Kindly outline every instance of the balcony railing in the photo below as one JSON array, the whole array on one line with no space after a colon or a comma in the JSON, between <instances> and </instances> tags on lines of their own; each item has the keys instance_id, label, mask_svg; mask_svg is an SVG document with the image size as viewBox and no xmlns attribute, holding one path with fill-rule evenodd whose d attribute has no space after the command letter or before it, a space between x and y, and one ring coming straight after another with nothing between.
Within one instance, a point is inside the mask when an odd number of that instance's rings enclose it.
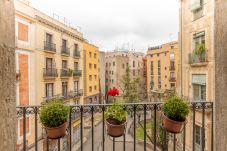
<instances>
[{"instance_id":1,"label":"balcony railing","mask_svg":"<svg viewBox=\"0 0 227 151\"><path fill-rule=\"evenodd\" d=\"M55 68L44 68L43 71L43 76L46 77L58 77L57 69Z\"/></svg>"},{"instance_id":2,"label":"balcony railing","mask_svg":"<svg viewBox=\"0 0 227 151\"><path fill-rule=\"evenodd\" d=\"M74 78L75 77L82 76L82 71L80 70L74 70L73 73Z\"/></svg>"},{"instance_id":3,"label":"balcony railing","mask_svg":"<svg viewBox=\"0 0 227 151\"><path fill-rule=\"evenodd\" d=\"M75 57L80 57L80 51L76 50L76 52L75 50L73 54L74 56Z\"/></svg>"},{"instance_id":4,"label":"balcony railing","mask_svg":"<svg viewBox=\"0 0 227 151\"><path fill-rule=\"evenodd\" d=\"M61 77L71 77L72 76L72 72L68 69L61 69Z\"/></svg>"},{"instance_id":5,"label":"balcony railing","mask_svg":"<svg viewBox=\"0 0 227 151\"><path fill-rule=\"evenodd\" d=\"M50 51L56 53L56 44L50 42L44 41L44 50Z\"/></svg>"},{"instance_id":6,"label":"balcony railing","mask_svg":"<svg viewBox=\"0 0 227 151\"><path fill-rule=\"evenodd\" d=\"M162 126L162 114L161 109L162 103L148 103L126 104L122 104L128 112L127 129L124 136L118 138L114 138L107 135L106 131L104 114L107 107L112 104L84 105L71 105L70 114L68 122L68 126L67 133L65 137L54 140L47 138L45 131L42 129L38 119L40 106L21 106L17 107L17 116L23 124L18 124L18 130L21 130L21 139L18 143L23 151L32 150L65 150L70 151L74 150L87 151L101 150L103 151L128 150L141 151L152 150L157 151L180 150L185 151L186 149L192 151L198 149L202 151L208 150L212 151L214 147L214 125L213 102L189 102L191 111L186 124L180 134L176 134L168 133ZM26 136L28 124L31 130ZM31 120L26 120L28 116ZM40 133L43 134L40 138ZM199 134L198 131L198 126L199 128Z\"/></svg>"},{"instance_id":7,"label":"balcony railing","mask_svg":"<svg viewBox=\"0 0 227 151\"><path fill-rule=\"evenodd\" d=\"M176 81L176 77L170 77L169 80L171 82L175 82Z\"/></svg>"},{"instance_id":8,"label":"balcony railing","mask_svg":"<svg viewBox=\"0 0 227 151\"><path fill-rule=\"evenodd\" d=\"M204 63L208 62L208 61L207 57L208 59L207 54L206 52L204 53L203 53L199 55L193 54L189 54L189 64L193 64Z\"/></svg>"},{"instance_id":9,"label":"balcony railing","mask_svg":"<svg viewBox=\"0 0 227 151\"><path fill-rule=\"evenodd\" d=\"M61 49L61 53L62 55L66 55L69 56L70 55L70 51L68 47L62 46Z\"/></svg>"}]
</instances>

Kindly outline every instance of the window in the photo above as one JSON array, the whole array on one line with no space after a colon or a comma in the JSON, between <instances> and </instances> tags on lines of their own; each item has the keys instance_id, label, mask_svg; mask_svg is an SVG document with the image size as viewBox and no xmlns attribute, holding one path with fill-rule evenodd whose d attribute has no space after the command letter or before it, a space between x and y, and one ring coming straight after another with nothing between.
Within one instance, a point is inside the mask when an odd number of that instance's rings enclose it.
<instances>
[{"instance_id":1,"label":"window","mask_svg":"<svg viewBox=\"0 0 227 151\"><path fill-rule=\"evenodd\" d=\"M78 70L79 68L79 63L78 62L74 62L74 70Z\"/></svg>"},{"instance_id":2,"label":"window","mask_svg":"<svg viewBox=\"0 0 227 151\"><path fill-rule=\"evenodd\" d=\"M122 64L122 68L124 69L125 68L125 64Z\"/></svg>"},{"instance_id":3,"label":"window","mask_svg":"<svg viewBox=\"0 0 227 151\"><path fill-rule=\"evenodd\" d=\"M51 47L52 39L52 34L46 33L46 44Z\"/></svg>"},{"instance_id":4,"label":"window","mask_svg":"<svg viewBox=\"0 0 227 151\"><path fill-rule=\"evenodd\" d=\"M108 67L108 63L106 63L106 67Z\"/></svg>"},{"instance_id":5,"label":"window","mask_svg":"<svg viewBox=\"0 0 227 151\"><path fill-rule=\"evenodd\" d=\"M202 127L201 127L197 125L195 125L195 149L196 151L200 151L202 146L201 147L202 143Z\"/></svg>"},{"instance_id":6,"label":"window","mask_svg":"<svg viewBox=\"0 0 227 151\"><path fill-rule=\"evenodd\" d=\"M159 75L158 80L158 88L161 89L161 77Z\"/></svg>"},{"instance_id":7,"label":"window","mask_svg":"<svg viewBox=\"0 0 227 151\"><path fill-rule=\"evenodd\" d=\"M79 91L79 81L74 81L74 91L77 92Z\"/></svg>"},{"instance_id":8,"label":"window","mask_svg":"<svg viewBox=\"0 0 227 151\"><path fill-rule=\"evenodd\" d=\"M112 76L114 73L114 71L112 71Z\"/></svg>"},{"instance_id":9,"label":"window","mask_svg":"<svg viewBox=\"0 0 227 151\"><path fill-rule=\"evenodd\" d=\"M90 94L92 91L92 87L90 85L89 90Z\"/></svg>"},{"instance_id":10,"label":"window","mask_svg":"<svg viewBox=\"0 0 227 151\"><path fill-rule=\"evenodd\" d=\"M205 32L203 31L204 32L200 32L193 35L194 45L194 50L197 46L197 45L201 44L205 44Z\"/></svg>"},{"instance_id":11,"label":"window","mask_svg":"<svg viewBox=\"0 0 227 151\"><path fill-rule=\"evenodd\" d=\"M54 67L53 60L52 58L46 58L46 68L48 69L52 69Z\"/></svg>"},{"instance_id":12,"label":"window","mask_svg":"<svg viewBox=\"0 0 227 151\"><path fill-rule=\"evenodd\" d=\"M90 51L89 53L89 57L91 58L92 57L92 53Z\"/></svg>"},{"instance_id":13,"label":"window","mask_svg":"<svg viewBox=\"0 0 227 151\"><path fill-rule=\"evenodd\" d=\"M95 77L95 80L97 80L97 75L93 76Z\"/></svg>"},{"instance_id":14,"label":"window","mask_svg":"<svg viewBox=\"0 0 227 151\"><path fill-rule=\"evenodd\" d=\"M62 40L62 50L65 51L66 51L67 44L67 40L63 39Z\"/></svg>"},{"instance_id":15,"label":"window","mask_svg":"<svg viewBox=\"0 0 227 151\"><path fill-rule=\"evenodd\" d=\"M62 60L62 69L67 69L67 60Z\"/></svg>"},{"instance_id":16,"label":"window","mask_svg":"<svg viewBox=\"0 0 227 151\"><path fill-rule=\"evenodd\" d=\"M171 83L170 86L171 88L175 88L175 83Z\"/></svg>"},{"instance_id":17,"label":"window","mask_svg":"<svg viewBox=\"0 0 227 151\"><path fill-rule=\"evenodd\" d=\"M92 81L92 75L89 75L89 80Z\"/></svg>"},{"instance_id":18,"label":"window","mask_svg":"<svg viewBox=\"0 0 227 151\"><path fill-rule=\"evenodd\" d=\"M113 62L113 66L115 66L115 62Z\"/></svg>"},{"instance_id":19,"label":"window","mask_svg":"<svg viewBox=\"0 0 227 151\"><path fill-rule=\"evenodd\" d=\"M133 61L133 67L135 67L135 61Z\"/></svg>"},{"instance_id":20,"label":"window","mask_svg":"<svg viewBox=\"0 0 227 151\"><path fill-rule=\"evenodd\" d=\"M89 63L89 69L92 69L92 65L93 64Z\"/></svg>"},{"instance_id":21,"label":"window","mask_svg":"<svg viewBox=\"0 0 227 151\"><path fill-rule=\"evenodd\" d=\"M206 75L200 74L194 74L193 76L192 74L192 79L193 93L193 97L194 101L199 101L203 100L202 101L206 100Z\"/></svg>"},{"instance_id":22,"label":"window","mask_svg":"<svg viewBox=\"0 0 227 151\"><path fill-rule=\"evenodd\" d=\"M95 63L94 65L94 69L96 69L97 65Z\"/></svg>"},{"instance_id":23,"label":"window","mask_svg":"<svg viewBox=\"0 0 227 151\"><path fill-rule=\"evenodd\" d=\"M106 69L106 74L108 74L108 71Z\"/></svg>"},{"instance_id":24,"label":"window","mask_svg":"<svg viewBox=\"0 0 227 151\"><path fill-rule=\"evenodd\" d=\"M171 46L171 49L174 49L174 46Z\"/></svg>"},{"instance_id":25,"label":"window","mask_svg":"<svg viewBox=\"0 0 227 151\"><path fill-rule=\"evenodd\" d=\"M62 94L65 98L67 96L68 92L68 82L62 82Z\"/></svg>"},{"instance_id":26,"label":"window","mask_svg":"<svg viewBox=\"0 0 227 151\"><path fill-rule=\"evenodd\" d=\"M203 15L203 0L192 0L191 6L190 7L193 14L193 19L196 20L202 17Z\"/></svg>"},{"instance_id":27,"label":"window","mask_svg":"<svg viewBox=\"0 0 227 151\"><path fill-rule=\"evenodd\" d=\"M170 72L170 78L173 79L175 78L175 73L174 72Z\"/></svg>"},{"instance_id":28,"label":"window","mask_svg":"<svg viewBox=\"0 0 227 151\"><path fill-rule=\"evenodd\" d=\"M94 86L94 90L97 90L97 86Z\"/></svg>"},{"instance_id":29,"label":"window","mask_svg":"<svg viewBox=\"0 0 227 151\"><path fill-rule=\"evenodd\" d=\"M46 83L45 86L45 95L48 99L49 98L54 96L54 84L52 83Z\"/></svg>"},{"instance_id":30,"label":"window","mask_svg":"<svg viewBox=\"0 0 227 151\"><path fill-rule=\"evenodd\" d=\"M160 67L161 66L160 59L158 62L158 67Z\"/></svg>"},{"instance_id":31,"label":"window","mask_svg":"<svg viewBox=\"0 0 227 151\"><path fill-rule=\"evenodd\" d=\"M171 52L170 55L170 59L172 62L175 58L175 56L174 52Z\"/></svg>"},{"instance_id":32,"label":"window","mask_svg":"<svg viewBox=\"0 0 227 151\"><path fill-rule=\"evenodd\" d=\"M97 53L94 53L94 57L95 59L97 55L95 54Z\"/></svg>"},{"instance_id":33,"label":"window","mask_svg":"<svg viewBox=\"0 0 227 151\"><path fill-rule=\"evenodd\" d=\"M150 57L153 57L153 54L151 54Z\"/></svg>"},{"instance_id":34,"label":"window","mask_svg":"<svg viewBox=\"0 0 227 151\"><path fill-rule=\"evenodd\" d=\"M112 83L113 85L114 81L112 78Z\"/></svg>"},{"instance_id":35,"label":"window","mask_svg":"<svg viewBox=\"0 0 227 151\"><path fill-rule=\"evenodd\" d=\"M159 57L159 53L158 52L157 57Z\"/></svg>"},{"instance_id":36,"label":"window","mask_svg":"<svg viewBox=\"0 0 227 151\"><path fill-rule=\"evenodd\" d=\"M18 22L18 40L26 42L30 41L28 40L29 26L25 24Z\"/></svg>"},{"instance_id":37,"label":"window","mask_svg":"<svg viewBox=\"0 0 227 151\"><path fill-rule=\"evenodd\" d=\"M135 76L135 69L133 69L133 76Z\"/></svg>"},{"instance_id":38,"label":"window","mask_svg":"<svg viewBox=\"0 0 227 151\"><path fill-rule=\"evenodd\" d=\"M74 51L79 51L79 47L78 44L74 44Z\"/></svg>"},{"instance_id":39,"label":"window","mask_svg":"<svg viewBox=\"0 0 227 151\"><path fill-rule=\"evenodd\" d=\"M153 61L151 61L151 75L155 74L152 72L154 71L153 68Z\"/></svg>"}]
</instances>

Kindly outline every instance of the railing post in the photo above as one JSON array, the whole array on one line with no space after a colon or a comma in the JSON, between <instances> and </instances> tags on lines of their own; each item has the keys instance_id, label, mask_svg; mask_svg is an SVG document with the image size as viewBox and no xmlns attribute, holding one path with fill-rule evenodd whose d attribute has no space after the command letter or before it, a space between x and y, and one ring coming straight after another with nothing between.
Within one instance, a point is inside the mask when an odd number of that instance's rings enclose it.
<instances>
[{"instance_id":1,"label":"railing post","mask_svg":"<svg viewBox=\"0 0 227 151\"><path fill-rule=\"evenodd\" d=\"M27 150L26 147L27 146L26 139L26 107L23 107L23 150L26 151Z\"/></svg>"}]
</instances>

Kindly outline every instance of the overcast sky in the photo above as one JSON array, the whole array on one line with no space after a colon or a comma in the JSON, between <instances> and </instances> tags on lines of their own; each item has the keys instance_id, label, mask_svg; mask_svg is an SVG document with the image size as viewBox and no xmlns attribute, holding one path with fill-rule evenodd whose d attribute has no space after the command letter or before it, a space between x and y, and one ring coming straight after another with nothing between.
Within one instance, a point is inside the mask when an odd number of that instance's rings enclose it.
<instances>
[{"instance_id":1,"label":"overcast sky","mask_svg":"<svg viewBox=\"0 0 227 151\"><path fill-rule=\"evenodd\" d=\"M52 16L54 12L56 14L62 19L64 16L73 26L80 27L84 37L104 51L112 50L117 47L119 48L123 47L145 52L149 46L157 45L177 39L178 31L179 31L178 18L179 7L178 0L30 0L32 6Z\"/></svg>"}]
</instances>

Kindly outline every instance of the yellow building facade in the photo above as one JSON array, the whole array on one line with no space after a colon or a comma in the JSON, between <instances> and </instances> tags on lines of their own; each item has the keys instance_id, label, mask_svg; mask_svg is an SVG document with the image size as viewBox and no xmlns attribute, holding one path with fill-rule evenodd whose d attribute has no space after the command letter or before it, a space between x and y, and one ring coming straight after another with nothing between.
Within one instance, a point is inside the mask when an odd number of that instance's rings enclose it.
<instances>
[{"instance_id":1,"label":"yellow building facade","mask_svg":"<svg viewBox=\"0 0 227 151\"><path fill-rule=\"evenodd\" d=\"M85 76L84 77L84 103L89 104L95 104L100 103L100 76L99 78L100 72L99 54L99 50L98 47L85 41L83 44L84 63L84 67L83 71Z\"/></svg>"},{"instance_id":2,"label":"yellow building facade","mask_svg":"<svg viewBox=\"0 0 227 151\"><path fill-rule=\"evenodd\" d=\"M148 49L147 54L147 81L148 99L151 100L156 101L160 101L162 95L169 90L175 91L177 77L178 71L178 62L179 58L178 47L178 42L174 41L173 42L167 43L159 46L151 47Z\"/></svg>"}]
</instances>

